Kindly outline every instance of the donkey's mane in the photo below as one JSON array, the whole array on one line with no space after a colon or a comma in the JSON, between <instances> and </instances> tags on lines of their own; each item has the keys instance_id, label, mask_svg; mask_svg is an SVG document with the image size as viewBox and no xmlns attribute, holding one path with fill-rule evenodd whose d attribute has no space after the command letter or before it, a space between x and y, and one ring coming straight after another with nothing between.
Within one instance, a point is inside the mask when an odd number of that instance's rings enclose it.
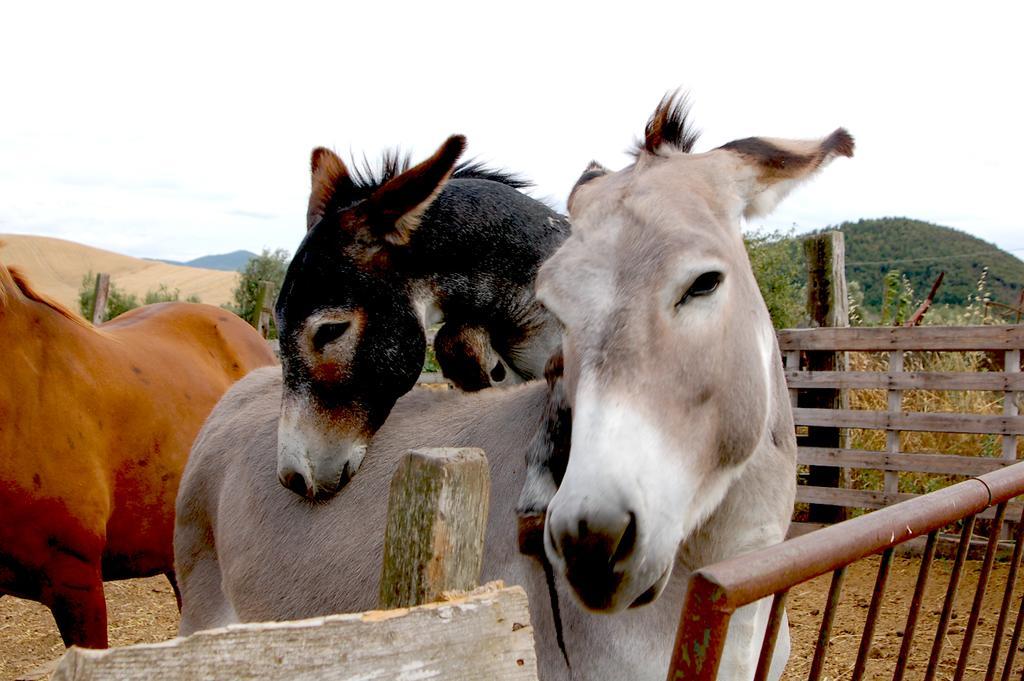
<instances>
[{"instance_id":1,"label":"donkey's mane","mask_svg":"<svg viewBox=\"0 0 1024 681\"><path fill-rule=\"evenodd\" d=\"M34 289L28 281L26 275L18 268L13 266L9 267L0 262L0 268L4 269L9 274L11 279L23 295L29 299L47 306L60 315L81 326L88 328L94 328L88 322L58 302ZM0 306L6 302L6 292L0 286Z\"/></svg>"},{"instance_id":2,"label":"donkey's mane","mask_svg":"<svg viewBox=\"0 0 1024 681\"><path fill-rule=\"evenodd\" d=\"M406 171L412 166L410 153L395 148L384 151L380 159L376 164L364 155L360 162L353 158L349 178L352 183L350 190L360 199L367 197L385 183ZM521 176L511 171L491 167L479 160L471 159L457 164L451 176L454 179L479 179L497 182L516 189L530 188L533 183Z\"/></svg>"},{"instance_id":3,"label":"donkey's mane","mask_svg":"<svg viewBox=\"0 0 1024 681\"><path fill-rule=\"evenodd\" d=\"M482 179L500 183L516 189L525 189L533 186L533 182L514 172L489 166L482 161L472 159L458 163L451 177L458 179Z\"/></svg>"},{"instance_id":4,"label":"donkey's mane","mask_svg":"<svg viewBox=\"0 0 1024 681\"><path fill-rule=\"evenodd\" d=\"M675 90L665 95L645 125L645 136L643 142L637 141L631 152L636 158L645 153L657 156L665 146L683 153L690 153L699 137L699 132L689 119L691 105L688 94L680 90Z\"/></svg>"}]
</instances>

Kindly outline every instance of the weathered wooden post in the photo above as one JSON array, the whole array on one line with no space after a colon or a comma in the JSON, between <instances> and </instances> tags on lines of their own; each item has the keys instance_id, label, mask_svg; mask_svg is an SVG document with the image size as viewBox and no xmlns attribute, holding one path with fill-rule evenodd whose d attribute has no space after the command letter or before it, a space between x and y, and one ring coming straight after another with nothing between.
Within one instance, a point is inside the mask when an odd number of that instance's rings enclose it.
<instances>
[{"instance_id":1,"label":"weathered wooden post","mask_svg":"<svg viewBox=\"0 0 1024 681\"><path fill-rule=\"evenodd\" d=\"M255 327L265 339L269 337L270 329L270 320L273 313L273 293L274 285L271 281L259 281L254 317Z\"/></svg>"},{"instance_id":2,"label":"weathered wooden post","mask_svg":"<svg viewBox=\"0 0 1024 681\"><path fill-rule=\"evenodd\" d=\"M845 273L845 245L843 232L831 231L804 239L804 251L808 269L807 308L812 324L817 327L849 327L848 294ZM834 389L816 390L803 391L797 398L800 407L840 409L845 407L845 396L841 390ZM833 352L807 352L807 371L834 371L847 369L846 354ZM841 430L835 427L809 426L803 445L813 447L838 448L842 446ZM825 487L839 487L843 476L843 469L838 467L810 466L807 484ZM815 504L810 504L808 520L813 523L833 523L846 519L846 511L843 507Z\"/></svg>"},{"instance_id":3,"label":"weathered wooden post","mask_svg":"<svg viewBox=\"0 0 1024 681\"><path fill-rule=\"evenodd\" d=\"M392 478L386 527L379 605L383 609L409 607L437 600L446 591L471 589L477 586L482 563L484 535L487 521L490 482L487 460L482 450L474 448L411 449L403 458Z\"/></svg>"},{"instance_id":4,"label":"weathered wooden post","mask_svg":"<svg viewBox=\"0 0 1024 681\"><path fill-rule=\"evenodd\" d=\"M101 273L97 275L94 291L92 318L92 324L97 325L104 321L109 294L110 276L108 273Z\"/></svg>"}]
</instances>

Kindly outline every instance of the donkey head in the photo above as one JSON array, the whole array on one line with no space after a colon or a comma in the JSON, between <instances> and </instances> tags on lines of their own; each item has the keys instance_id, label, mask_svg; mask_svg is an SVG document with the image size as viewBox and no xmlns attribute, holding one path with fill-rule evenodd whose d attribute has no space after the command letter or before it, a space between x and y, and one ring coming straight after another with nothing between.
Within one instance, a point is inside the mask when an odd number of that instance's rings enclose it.
<instances>
[{"instance_id":1,"label":"donkey head","mask_svg":"<svg viewBox=\"0 0 1024 681\"><path fill-rule=\"evenodd\" d=\"M614 174L592 164L573 191L569 203L573 234L541 269L537 280L538 298L565 324L563 389L573 412L570 456L563 479L548 508L544 541L549 560L565 574L583 604L594 611L615 611L656 599L667 581L681 544L710 516L759 447L769 446L772 411L786 396L771 321L751 270L741 235L741 218L765 214L791 189L838 155L852 156L853 139L842 129L819 141L795 141L754 138L736 141L706 153L690 154L696 136L687 124L685 98L667 96L651 118L634 164Z\"/></svg>"},{"instance_id":2,"label":"donkey head","mask_svg":"<svg viewBox=\"0 0 1024 681\"><path fill-rule=\"evenodd\" d=\"M448 179L466 141L454 135L430 158L407 171L397 156L386 162L382 180L375 181L358 172L353 175L333 152L319 147L312 154L312 189L307 217L307 233L286 273L276 310L284 378L284 390L278 436L278 476L283 485L308 499L329 497L344 485L360 466L369 439L383 423L398 398L413 387L422 367L426 343L422 319L416 309L414 294L402 273L406 247L422 216Z\"/></svg>"}]
</instances>

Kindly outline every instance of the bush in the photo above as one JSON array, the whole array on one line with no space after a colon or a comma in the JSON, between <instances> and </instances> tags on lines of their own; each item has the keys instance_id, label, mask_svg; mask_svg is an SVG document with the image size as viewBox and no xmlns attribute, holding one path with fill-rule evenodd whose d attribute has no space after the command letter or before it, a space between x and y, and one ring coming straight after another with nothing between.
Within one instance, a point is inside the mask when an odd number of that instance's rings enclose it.
<instances>
[{"instance_id":1,"label":"bush","mask_svg":"<svg viewBox=\"0 0 1024 681\"><path fill-rule=\"evenodd\" d=\"M271 251L264 249L260 255L250 258L241 272L239 282L233 293L233 303L224 306L251 324L256 324L259 313L257 298L261 281L269 281L274 285L270 296L275 296L280 289L290 260L288 252L282 249ZM272 316L269 338L277 338L277 333L275 322Z\"/></svg>"},{"instance_id":2,"label":"bush","mask_svg":"<svg viewBox=\"0 0 1024 681\"><path fill-rule=\"evenodd\" d=\"M141 305L137 296L121 289L111 280L108 292L107 306L101 321L107 321ZM92 320L95 301L95 295L96 275L91 271L83 277L79 292L79 310L85 319ZM147 291L141 304L145 305L164 302L174 302L180 300L180 291L176 289L172 290L165 284L160 284L156 290ZM200 298L196 295L191 295L184 300L190 303L201 303Z\"/></svg>"},{"instance_id":3,"label":"bush","mask_svg":"<svg viewBox=\"0 0 1024 681\"><path fill-rule=\"evenodd\" d=\"M166 284L160 284L156 290L151 290L146 293L144 300L144 304L152 304L166 302L175 302L180 300L180 289L171 290ZM187 297L184 302L193 303L201 303L201 298L194 294Z\"/></svg>"},{"instance_id":4,"label":"bush","mask_svg":"<svg viewBox=\"0 0 1024 681\"><path fill-rule=\"evenodd\" d=\"M799 249L799 242L791 233L755 231L745 235L744 240L754 274L775 328L793 328L799 326L806 315L805 310L806 288L803 256Z\"/></svg>"},{"instance_id":5,"label":"bush","mask_svg":"<svg viewBox=\"0 0 1024 681\"><path fill-rule=\"evenodd\" d=\"M109 287L106 309L102 317L102 321L107 321L123 313L140 306L137 296L126 292L118 287L111 281ZM95 295L96 275L91 271L83 277L79 293L79 308L82 315L92 321L95 301Z\"/></svg>"}]
</instances>

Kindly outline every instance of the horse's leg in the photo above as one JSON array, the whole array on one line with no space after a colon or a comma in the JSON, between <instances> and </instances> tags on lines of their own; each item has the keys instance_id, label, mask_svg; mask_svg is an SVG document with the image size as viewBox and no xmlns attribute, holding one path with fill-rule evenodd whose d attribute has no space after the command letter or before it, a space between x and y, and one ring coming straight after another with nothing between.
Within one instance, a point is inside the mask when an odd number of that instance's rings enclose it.
<instances>
[{"instance_id":1,"label":"horse's leg","mask_svg":"<svg viewBox=\"0 0 1024 681\"><path fill-rule=\"evenodd\" d=\"M745 681L753 679L770 612L772 598L768 597L738 609L730 619L726 642L718 672L717 678L723 681ZM768 678L777 681L781 676L789 655L790 642L788 628L788 618L784 616L776 642Z\"/></svg>"},{"instance_id":2,"label":"horse's leg","mask_svg":"<svg viewBox=\"0 0 1024 681\"><path fill-rule=\"evenodd\" d=\"M88 648L106 648L108 644L107 629L107 613L100 569L97 564L90 575L79 574L74 580L62 580L63 583L55 583L49 601L50 608L62 637L66 646L76 645Z\"/></svg>"},{"instance_id":3,"label":"horse's leg","mask_svg":"<svg viewBox=\"0 0 1024 681\"><path fill-rule=\"evenodd\" d=\"M180 614L182 607L182 599L180 590L174 572L171 571L164 574L171 586L176 599L177 607Z\"/></svg>"}]
</instances>

